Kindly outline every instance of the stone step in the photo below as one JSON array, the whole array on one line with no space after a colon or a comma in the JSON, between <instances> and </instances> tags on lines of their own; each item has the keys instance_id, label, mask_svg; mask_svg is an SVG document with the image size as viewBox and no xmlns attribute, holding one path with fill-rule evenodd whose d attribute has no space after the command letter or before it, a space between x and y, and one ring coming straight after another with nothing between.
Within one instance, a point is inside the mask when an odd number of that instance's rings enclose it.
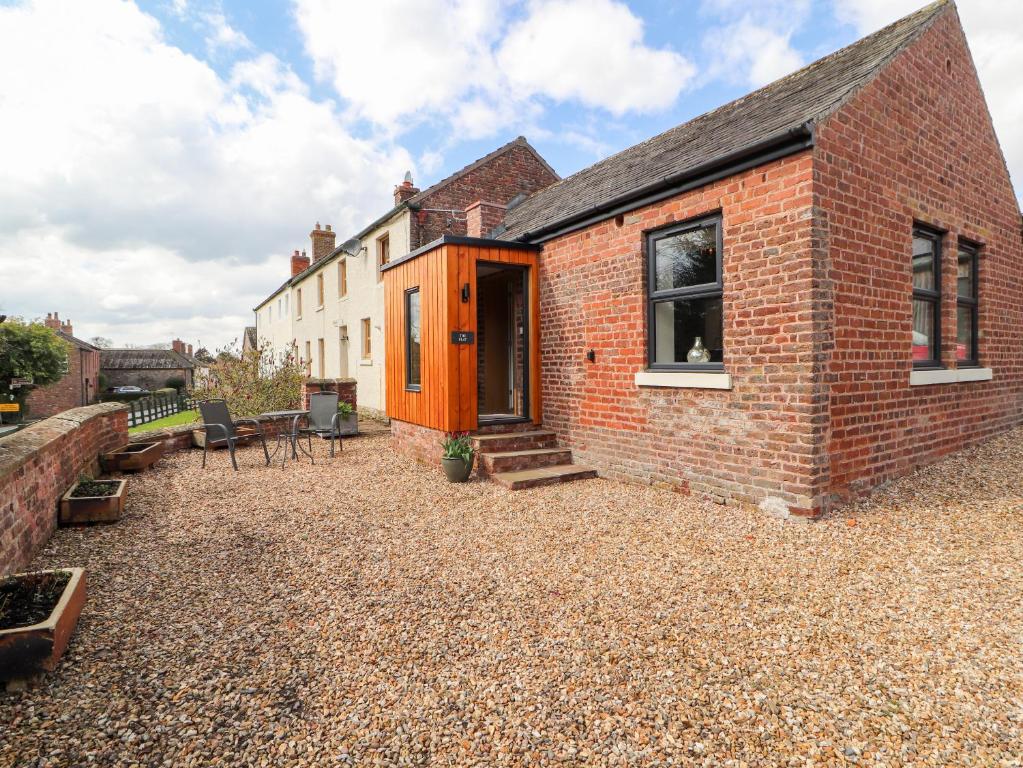
<instances>
[{"instance_id":1,"label":"stone step","mask_svg":"<svg viewBox=\"0 0 1023 768\"><path fill-rule=\"evenodd\" d=\"M530 431L489 434L476 434L471 437L474 448L481 453L500 453L545 448L552 448L556 446L556 433L549 430L532 430Z\"/></svg>"},{"instance_id":2,"label":"stone step","mask_svg":"<svg viewBox=\"0 0 1023 768\"><path fill-rule=\"evenodd\" d=\"M542 429L542 425L529 421L524 421L502 422L500 421L482 425L478 427L474 434L478 435L491 434L501 434L514 433L528 431L534 431Z\"/></svg>"},{"instance_id":3,"label":"stone step","mask_svg":"<svg viewBox=\"0 0 1023 768\"><path fill-rule=\"evenodd\" d=\"M485 453L480 453L480 469L483 474L492 474L498 472L508 472L555 465L572 464L572 450L560 448L541 448L516 451Z\"/></svg>"},{"instance_id":4,"label":"stone step","mask_svg":"<svg viewBox=\"0 0 1023 768\"><path fill-rule=\"evenodd\" d=\"M510 472L501 472L491 475L490 479L502 486L512 490L518 490L597 477L596 469L584 466L567 464Z\"/></svg>"}]
</instances>

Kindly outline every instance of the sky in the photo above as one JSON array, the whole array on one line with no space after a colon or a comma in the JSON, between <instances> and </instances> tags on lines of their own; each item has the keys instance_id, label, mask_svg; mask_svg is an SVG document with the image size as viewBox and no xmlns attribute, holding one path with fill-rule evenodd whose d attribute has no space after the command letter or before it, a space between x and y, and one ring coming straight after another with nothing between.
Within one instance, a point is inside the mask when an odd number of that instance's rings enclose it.
<instances>
[{"instance_id":1,"label":"sky","mask_svg":"<svg viewBox=\"0 0 1023 768\"><path fill-rule=\"evenodd\" d=\"M176 337L213 350L240 338L255 305L287 279L291 251L309 248L309 232L317 222L332 224L342 241L391 207L393 188L409 169L421 189L521 134L564 176L744 94L919 8L923 0L282 0L45 0L0 2L0 296L0 313L32 319L57 310L80 338L106 337L117 345L165 343ZM959 9L1018 194L1023 190L1023 1L960 0Z\"/></svg>"}]
</instances>

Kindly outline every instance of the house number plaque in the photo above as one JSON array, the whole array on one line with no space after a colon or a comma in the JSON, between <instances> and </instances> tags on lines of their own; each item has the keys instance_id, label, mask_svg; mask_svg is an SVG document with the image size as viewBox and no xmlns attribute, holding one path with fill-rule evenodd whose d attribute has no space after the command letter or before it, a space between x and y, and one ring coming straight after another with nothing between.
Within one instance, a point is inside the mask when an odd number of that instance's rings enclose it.
<instances>
[{"instance_id":1,"label":"house number plaque","mask_svg":"<svg viewBox=\"0 0 1023 768\"><path fill-rule=\"evenodd\" d=\"M470 331L463 331L455 330L451 332L451 344L474 344L474 332Z\"/></svg>"}]
</instances>

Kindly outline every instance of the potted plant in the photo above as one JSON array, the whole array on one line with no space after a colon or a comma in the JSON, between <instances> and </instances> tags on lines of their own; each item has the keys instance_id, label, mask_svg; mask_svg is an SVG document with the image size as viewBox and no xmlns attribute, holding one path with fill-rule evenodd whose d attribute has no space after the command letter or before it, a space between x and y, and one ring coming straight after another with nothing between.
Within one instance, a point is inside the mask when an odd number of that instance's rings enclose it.
<instances>
[{"instance_id":1,"label":"potted plant","mask_svg":"<svg viewBox=\"0 0 1023 768\"><path fill-rule=\"evenodd\" d=\"M358 434L358 418L357 413L348 402L341 400L338 404L338 412L339 416L338 420L337 435L342 437L354 435Z\"/></svg>"},{"instance_id":2,"label":"potted plant","mask_svg":"<svg viewBox=\"0 0 1023 768\"><path fill-rule=\"evenodd\" d=\"M124 510L127 480L96 480L82 478L63 495L60 505L59 523L63 525L100 522L115 522L119 520Z\"/></svg>"},{"instance_id":3,"label":"potted plant","mask_svg":"<svg viewBox=\"0 0 1023 768\"><path fill-rule=\"evenodd\" d=\"M105 472L122 471L139 471L147 469L163 456L164 450L164 442L147 442L130 444L116 451L107 453L101 455L101 463Z\"/></svg>"},{"instance_id":4,"label":"potted plant","mask_svg":"<svg viewBox=\"0 0 1023 768\"><path fill-rule=\"evenodd\" d=\"M449 433L441 443L443 449L442 464L445 474L450 482L466 482L472 471L474 460L474 453L468 432L462 433Z\"/></svg>"},{"instance_id":5,"label":"potted plant","mask_svg":"<svg viewBox=\"0 0 1023 768\"><path fill-rule=\"evenodd\" d=\"M79 618L85 598L86 586L85 572L81 567L8 576L0 579L0 679L11 687L44 671L52 671L66 648Z\"/></svg>"}]
</instances>

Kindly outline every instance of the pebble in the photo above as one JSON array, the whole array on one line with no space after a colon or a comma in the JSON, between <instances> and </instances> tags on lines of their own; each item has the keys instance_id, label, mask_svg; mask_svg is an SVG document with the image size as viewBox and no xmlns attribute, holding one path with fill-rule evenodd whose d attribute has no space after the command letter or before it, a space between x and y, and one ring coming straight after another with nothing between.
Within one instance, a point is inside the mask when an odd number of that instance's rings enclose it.
<instances>
[{"instance_id":1,"label":"pebble","mask_svg":"<svg viewBox=\"0 0 1023 768\"><path fill-rule=\"evenodd\" d=\"M902 479L814 525L793 525L753 507L729 506L664 490L597 480L512 493L487 482L448 484L439 471L395 455L383 433L349 440L334 460L318 442L315 460L265 468L254 449L241 450L237 474L219 452L204 471L196 452L173 454L148 473L130 476L127 513L118 525L58 530L32 566L85 566L89 573L89 597L75 636L59 669L21 691L0 695L0 766L356 766L587 765L606 766L947 765L1019 766L1023 735L1023 600L1023 429Z\"/></svg>"}]
</instances>

